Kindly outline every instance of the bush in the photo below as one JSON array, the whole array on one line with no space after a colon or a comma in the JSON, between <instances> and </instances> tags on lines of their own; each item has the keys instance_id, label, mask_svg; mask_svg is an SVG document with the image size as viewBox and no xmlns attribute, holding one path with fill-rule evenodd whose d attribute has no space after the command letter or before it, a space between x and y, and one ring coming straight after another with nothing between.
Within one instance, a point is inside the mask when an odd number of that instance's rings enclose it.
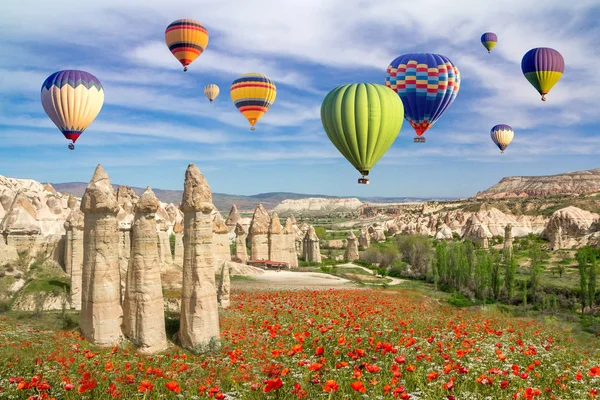
<instances>
[{"instance_id":1,"label":"bush","mask_svg":"<svg viewBox=\"0 0 600 400\"><path fill-rule=\"evenodd\" d=\"M315 232L319 240L325 240L327 233L326 234L326 229L323 227L316 227L315 230Z\"/></svg>"},{"instance_id":2,"label":"bush","mask_svg":"<svg viewBox=\"0 0 600 400\"><path fill-rule=\"evenodd\" d=\"M176 236L174 233L170 233L172 234L169 237L169 241L171 253L172 256L174 256L175 250Z\"/></svg>"},{"instance_id":3,"label":"bush","mask_svg":"<svg viewBox=\"0 0 600 400\"><path fill-rule=\"evenodd\" d=\"M396 259L388 269L388 276L393 277L399 278L403 277L407 267L406 263Z\"/></svg>"}]
</instances>

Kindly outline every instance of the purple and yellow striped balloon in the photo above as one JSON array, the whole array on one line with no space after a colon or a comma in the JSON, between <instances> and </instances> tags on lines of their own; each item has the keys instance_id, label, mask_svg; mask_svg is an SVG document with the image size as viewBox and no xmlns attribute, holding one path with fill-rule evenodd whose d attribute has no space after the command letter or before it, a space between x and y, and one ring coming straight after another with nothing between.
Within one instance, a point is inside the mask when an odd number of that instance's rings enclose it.
<instances>
[{"instance_id":1,"label":"purple and yellow striped balloon","mask_svg":"<svg viewBox=\"0 0 600 400\"><path fill-rule=\"evenodd\" d=\"M497 44L498 38L496 34L492 32L487 32L481 35L481 42L483 45L488 51L488 53L491 53L491 51L495 46Z\"/></svg>"},{"instance_id":2,"label":"purple and yellow striped balloon","mask_svg":"<svg viewBox=\"0 0 600 400\"><path fill-rule=\"evenodd\" d=\"M557 51L551 48L546 48L542 47L529 50L524 56L521 64L522 72L526 78L542 96L542 101L546 101L545 97L556 83L560 80L564 71L565 64L562 55Z\"/></svg>"}]
</instances>

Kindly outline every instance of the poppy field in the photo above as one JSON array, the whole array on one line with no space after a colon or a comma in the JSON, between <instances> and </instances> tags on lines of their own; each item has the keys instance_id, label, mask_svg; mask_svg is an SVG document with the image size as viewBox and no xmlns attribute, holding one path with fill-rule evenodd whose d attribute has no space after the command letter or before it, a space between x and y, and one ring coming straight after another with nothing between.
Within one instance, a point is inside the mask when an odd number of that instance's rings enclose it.
<instances>
[{"instance_id":1,"label":"poppy field","mask_svg":"<svg viewBox=\"0 0 600 400\"><path fill-rule=\"evenodd\" d=\"M129 345L106 349L93 347L76 331L50 331L34 324L0 316L0 397L12 399L104 399L108 398L261 399L342 399L346 398L453 399L576 399L597 398L600 393L600 354L593 336L576 339L566 330L557 326L545 326L536 320L515 318L494 310L461 309L411 291L332 289L326 290L252 291L233 290L231 309L221 311L221 348L205 354L193 354L174 346L164 353L153 356L138 355Z\"/></svg>"}]
</instances>

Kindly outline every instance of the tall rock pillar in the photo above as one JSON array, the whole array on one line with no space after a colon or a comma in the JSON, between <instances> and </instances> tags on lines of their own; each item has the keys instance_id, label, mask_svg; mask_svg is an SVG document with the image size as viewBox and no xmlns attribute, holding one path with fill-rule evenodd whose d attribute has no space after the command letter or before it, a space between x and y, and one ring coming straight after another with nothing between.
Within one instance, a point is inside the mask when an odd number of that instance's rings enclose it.
<instances>
[{"instance_id":1,"label":"tall rock pillar","mask_svg":"<svg viewBox=\"0 0 600 400\"><path fill-rule=\"evenodd\" d=\"M251 258L254 260L267 260L269 257L269 253L268 232L270 220L269 215L260 203L255 209L249 231L251 247Z\"/></svg>"},{"instance_id":2,"label":"tall rock pillar","mask_svg":"<svg viewBox=\"0 0 600 400\"><path fill-rule=\"evenodd\" d=\"M164 303L161 284L160 269L160 262L156 237L156 228L155 214L158 208L159 202L152 190L148 187L135 206L135 215L132 227L132 245L127 272L126 286L123 305L123 333L137 346L140 353L150 354L162 351L167 348L164 314Z\"/></svg>"},{"instance_id":3,"label":"tall rock pillar","mask_svg":"<svg viewBox=\"0 0 600 400\"><path fill-rule=\"evenodd\" d=\"M284 249L283 251L284 257L283 261L289 262L290 268L298 268L298 258L296 248L296 234L294 229L293 220L288 217L286 221L283 233L284 233Z\"/></svg>"},{"instance_id":4,"label":"tall rock pillar","mask_svg":"<svg viewBox=\"0 0 600 400\"><path fill-rule=\"evenodd\" d=\"M246 245L247 233L244 228L240 223L237 223L235 228L236 240L236 248L235 261L242 263L245 263L248 259L247 249Z\"/></svg>"},{"instance_id":5,"label":"tall rock pillar","mask_svg":"<svg viewBox=\"0 0 600 400\"><path fill-rule=\"evenodd\" d=\"M81 332L86 339L98 346L107 347L116 345L122 337L121 329L122 315L120 289L119 256L118 252L119 240L119 226L116 216L119 209L110 180L101 165L98 165L92 178L82 198L80 208L84 215L84 241L82 283L82 299L80 321Z\"/></svg>"},{"instance_id":6,"label":"tall rock pillar","mask_svg":"<svg viewBox=\"0 0 600 400\"><path fill-rule=\"evenodd\" d=\"M213 262L212 233L212 193L204 177L194 164L190 164L186 171L183 196L181 208L184 214L184 251L182 297L179 338L183 347L194 350L208 345L211 341L220 337L217 295Z\"/></svg>"},{"instance_id":7,"label":"tall rock pillar","mask_svg":"<svg viewBox=\"0 0 600 400\"><path fill-rule=\"evenodd\" d=\"M67 218L64 225L66 231L65 250L65 263L66 271L70 278L70 309L81 310L81 300L83 259L84 247L84 214L78 209L73 209Z\"/></svg>"},{"instance_id":8,"label":"tall rock pillar","mask_svg":"<svg viewBox=\"0 0 600 400\"><path fill-rule=\"evenodd\" d=\"M350 231L350 233L347 238L347 243L344 255L344 259L350 261L354 261L360 258L359 253L357 239L353 231Z\"/></svg>"}]
</instances>

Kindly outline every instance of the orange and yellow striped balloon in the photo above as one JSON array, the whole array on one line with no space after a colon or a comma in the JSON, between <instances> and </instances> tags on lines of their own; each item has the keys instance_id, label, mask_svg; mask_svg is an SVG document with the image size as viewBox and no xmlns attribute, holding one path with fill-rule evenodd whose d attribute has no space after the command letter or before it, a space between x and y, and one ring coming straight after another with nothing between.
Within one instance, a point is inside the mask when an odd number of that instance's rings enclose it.
<instances>
[{"instance_id":1,"label":"orange and yellow striped balloon","mask_svg":"<svg viewBox=\"0 0 600 400\"><path fill-rule=\"evenodd\" d=\"M247 73L236 79L232 84L230 90L230 95L233 102L238 109L248 120L251 126L251 130L255 130L254 124L264 115L275 100L276 96L276 86L266 75L258 73Z\"/></svg>"},{"instance_id":2,"label":"orange and yellow striped balloon","mask_svg":"<svg viewBox=\"0 0 600 400\"><path fill-rule=\"evenodd\" d=\"M184 71L187 71L187 66L190 64L204 52L209 42L209 35L207 30L197 21L190 19L180 19L171 23L167 28L165 32L165 41L169 49L184 67Z\"/></svg>"}]
</instances>

